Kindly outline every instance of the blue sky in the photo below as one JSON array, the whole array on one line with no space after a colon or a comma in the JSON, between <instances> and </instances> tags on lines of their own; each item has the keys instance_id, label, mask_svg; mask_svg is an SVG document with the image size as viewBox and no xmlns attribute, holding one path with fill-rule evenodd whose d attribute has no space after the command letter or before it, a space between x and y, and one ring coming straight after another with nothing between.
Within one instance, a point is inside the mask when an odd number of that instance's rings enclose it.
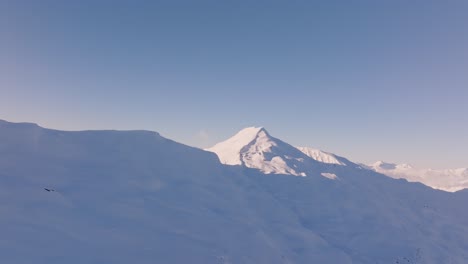
<instances>
[{"instance_id":1,"label":"blue sky","mask_svg":"<svg viewBox=\"0 0 468 264\"><path fill-rule=\"evenodd\" d=\"M158 131L165 136L189 145L206 147L226 138L245 126L264 126L273 135L295 145L318 147L363 162L383 160L436 168L468 166L468 1L329 1L51 1L7 1L0 2L0 120L35 122L47 127L70 130L97 129L145 129Z\"/></svg>"}]
</instances>

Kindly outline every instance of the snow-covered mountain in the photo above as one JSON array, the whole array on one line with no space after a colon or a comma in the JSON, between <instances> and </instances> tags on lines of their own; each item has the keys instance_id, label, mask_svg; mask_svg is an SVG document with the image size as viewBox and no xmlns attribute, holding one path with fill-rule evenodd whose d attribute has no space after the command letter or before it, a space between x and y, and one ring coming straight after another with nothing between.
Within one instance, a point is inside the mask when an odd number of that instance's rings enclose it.
<instances>
[{"instance_id":1,"label":"snow-covered mountain","mask_svg":"<svg viewBox=\"0 0 468 264\"><path fill-rule=\"evenodd\" d=\"M405 179L411 182L420 182L433 188L453 192L468 188L468 168L450 169L440 170L415 168L407 164L398 164L388 163L381 161L379 161L366 167L375 171L397 179Z\"/></svg>"},{"instance_id":2,"label":"snow-covered mountain","mask_svg":"<svg viewBox=\"0 0 468 264\"><path fill-rule=\"evenodd\" d=\"M431 189L421 184L394 179L343 161L344 165L316 161L287 143L271 137L264 129L255 129L231 142L235 149L219 159L212 153L180 144L148 131L92 131L68 132L46 129L30 124L0 121L0 255L3 262L11 264L36 263L222 263L361 263L366 264L385 263L465 263L468 258L468 212L463 209L468 200L467 191L449 193ZM236 166L223 166L218 159L230 162ZM304 173L305 177L293 177L282 173L296 175ZM284 162L271 162L276 157ZM230 151L228 143L223 150ZM237 156L232 153L246 154Z\"/></svg>"},{"instance_id":3,"label":"snow-covered mountain","mask_svg":"<svg viewBox=\"0 0 468 264\"><path fill-rule=\"evenodd\" d=\"M216 153L222 163L228 165L238 165L258 170L266 174L278 174L300 176L320 175L330 179L337 179L337 176L332 176L328 173L329 167L352 165L350 166L360 167L346 159L327 152L305 147L294 147L278 139L273 137L262 127L250 127L242 130L230 138L205 150Z\"/></svg>"},{"instance_id":4,"label":"snow-covered mountain","mask_svg":"<svg viewBox=\"0 0 468 264\"><path fill-rule=\"evenodd\" d=\"M258 169L267 174L288 174L298 176L306 176L308 172L314 171L314 169L317 165L315 161L294 147L287 144L280 140L273 137L262 127L250 127L242 130L232 137L223 142L217 144L206 150L216 153L223 164L232 165L241 165L250 168Z\"/></svg>"}]
</instances>

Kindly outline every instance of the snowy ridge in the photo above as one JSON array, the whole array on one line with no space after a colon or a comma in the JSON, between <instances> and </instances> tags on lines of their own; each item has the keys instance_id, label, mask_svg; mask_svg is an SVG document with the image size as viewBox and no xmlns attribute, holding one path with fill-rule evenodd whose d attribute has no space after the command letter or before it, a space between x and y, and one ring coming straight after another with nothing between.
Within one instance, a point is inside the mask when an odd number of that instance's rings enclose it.
<instances>
[{"instance_id":1,"label":"snowy ridge","mask_svg":"<svg viewBox=\"0 0 468 264\"><path fill-rule=\"evenodd\" d=\"M411 182L420 182L435 189L438 189L453 192L468 188L468 168L450 169L440 170L415 168L408 164L400 164L388 163L381 161L379 161L366 167L370 169L396 179L405 179Z\"/></svg>"},{"instance_id":2,"label":"snowy ridge","mask_svg":"<svg viewBox=\"0 0 468 264\"><path fill-rule=\"evenodd\" d=\"M315 160L319 162L330 164L334 164L344 166L348 165L344 162L344 158L339 157L334 154L330 153L320 150L307 147L297 147L297 149L298 149L306 155Z\"/></svg>"}]
</instances>

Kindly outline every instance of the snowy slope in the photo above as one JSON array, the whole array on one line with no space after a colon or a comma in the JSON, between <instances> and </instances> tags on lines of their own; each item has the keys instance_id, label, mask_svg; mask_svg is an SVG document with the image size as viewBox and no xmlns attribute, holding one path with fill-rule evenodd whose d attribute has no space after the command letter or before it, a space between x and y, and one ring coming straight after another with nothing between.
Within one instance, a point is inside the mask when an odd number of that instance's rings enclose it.
<instances>
[{"instance_id":1,"label":"snowy slope","mask_svg":"<svg viewBox=\"0 0 468 264\"><path fill-rule=\"evenodd\" d=\"M255 164L259 168L250 168L246 165L222 166L214 154L180 144L164 138L155 132L141 131L94 131L68 132L45 129L33 124L18 124L0 121L0 249L1 261L10 264L29 263L118 263L337 263L341 264L356 263L370 264L379 263L465 263L468 258L468 213L463 209L468 199L466 192L448 193L434 190L423 185L389 178L380 174L353 166L343 166L317 162L285 143L270 137L267 132L253 134L268 155L281 157L292 169L300 157L310 164L294 171L307 173L307 177L293 177L272 173L267 176L262 172L262 165ZM246 160L253 164L252 160L239 156L239 161ZM286 156L294 158L292 162Z\"/></svg>"},{"instance_id":2,"label":"snowy slope","mask_svg":"<svg viewBox=\"0 0 468 264\"><path fill-rule=\"evenodd\" d=\"M468 187L468 168L438 170L430 169L423 169L415 168L407 164L396 164L379 161L368 166L368 168L396 179L405 179L411 182L420 182L433 188L452 192L461 190Z\"/></svg>"}]
</instances>

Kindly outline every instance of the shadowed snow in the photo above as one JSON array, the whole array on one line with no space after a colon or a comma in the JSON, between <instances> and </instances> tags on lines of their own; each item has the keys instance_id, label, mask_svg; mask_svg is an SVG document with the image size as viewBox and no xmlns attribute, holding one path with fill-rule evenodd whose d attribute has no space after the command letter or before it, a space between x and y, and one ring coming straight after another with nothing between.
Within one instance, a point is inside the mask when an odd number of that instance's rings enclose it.
<instances>
[{"instance_id":1,"label":"shadowed snow","mask_svg":"<svg viewBox=\"0 0 468 264\"><path fill-rule=\"evenodd\" d=\"M349 163L345 166L318 162L291 146L270 136L266 131L260 129L234 144L241 165L224 167L213 153L179 144L150 131L94 131L68 132L44 129L36 125L0 122L0 254L2 262L11 264L34 263L60 264L97 263L270 263L274 264L291 263L373 263L466 263L468 239L468 213L464 208L468 199L467 192L448 193L431 189L419 184L393 179ZM307 173L307 177L293 177L274 173L290 173L289 168L296 173ZM339 180L330 180L333 174L339 176ZM266 176L261 170L273 172Z\"/></svg>"}]
</instances>

